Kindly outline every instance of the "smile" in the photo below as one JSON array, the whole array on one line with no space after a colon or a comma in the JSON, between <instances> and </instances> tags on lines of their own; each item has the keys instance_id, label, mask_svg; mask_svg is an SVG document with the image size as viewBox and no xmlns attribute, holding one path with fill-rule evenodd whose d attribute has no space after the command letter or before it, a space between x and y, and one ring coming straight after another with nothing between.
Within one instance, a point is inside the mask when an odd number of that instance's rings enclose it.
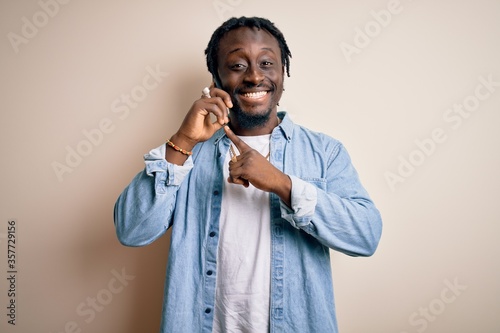
<instances>
[{"instance_id":1,"label":"smile","mask_svg":"<svg viewBox=\"0 0 500 333\"><path fill-rule=\"evenodd\" d=\"M242 94L242 96L243 96L250 99L258 99L263 97L267 95L268 92L266 91L260 91L258 92L251 92Z\"/></svg>"}]
</instances>

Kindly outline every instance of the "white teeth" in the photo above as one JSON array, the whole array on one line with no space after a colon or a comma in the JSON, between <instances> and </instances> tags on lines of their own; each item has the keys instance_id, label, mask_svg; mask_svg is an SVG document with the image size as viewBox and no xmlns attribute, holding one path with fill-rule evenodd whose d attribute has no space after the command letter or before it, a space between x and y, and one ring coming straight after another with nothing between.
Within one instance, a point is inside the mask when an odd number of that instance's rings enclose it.
<instances>
[{"instance_id":1,"label":"white teeth","mask_svg":"<svg viewBox=\"0 0 500 333\"><path fill-rule=\"evenodd\" d=\"M243 95L248 98L259 98L265 96L267 93L267 91L262 91L258 92L246 93Z\"/></svg>"}]
</instances>

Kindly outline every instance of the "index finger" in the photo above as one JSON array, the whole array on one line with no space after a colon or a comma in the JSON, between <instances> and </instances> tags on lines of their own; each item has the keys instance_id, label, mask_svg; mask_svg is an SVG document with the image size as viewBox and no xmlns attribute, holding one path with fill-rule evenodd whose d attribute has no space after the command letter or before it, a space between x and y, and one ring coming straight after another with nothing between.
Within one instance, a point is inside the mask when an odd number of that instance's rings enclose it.
<instances>
[{"instance_id":1,"label":"index finger","mask_svg":"<svg viewBox=\"0 0 500 333\"><path fill-rule=\"evenodd\" d=\"M228 137L233 143L236 146L240 153L242 153L248 150L252 148L249 146L242 140L236 135L234 133L229 127L230 126L225 125L224 128L225 132Z\"/></svg>"},{"instance_id":2,"label":"index finger","mask_svg":"<svg viewBox=\"0 0 500 333\"><path fill-rule=\"evenodd\" d=\"M225 104L227 108L232 108L233 106L231 98L229 94L225 91L221 89L215 87L213 83L212 83L210 87L210 93L211 97L218 97L222 99Z\"/></svg>"}]
</instances>

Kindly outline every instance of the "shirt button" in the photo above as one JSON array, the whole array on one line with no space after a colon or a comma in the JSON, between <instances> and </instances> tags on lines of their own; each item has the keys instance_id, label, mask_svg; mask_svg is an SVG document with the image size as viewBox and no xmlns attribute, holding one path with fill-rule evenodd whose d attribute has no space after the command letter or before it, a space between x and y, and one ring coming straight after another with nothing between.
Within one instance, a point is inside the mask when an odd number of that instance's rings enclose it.
<instances>
[{"instance_id":1,"label":"shirt button","mask_svg":"<svg viewBox=\"0 0 500 333\"><path fill-rule=\"evenodd\" d=\"M219 196L219 191L217 190L216 190L212 193L217 196L218 194Z\"/></svg>"},{"instance_id":2,"label":"shirt button","mask_svg":"<svg viewBox=\"0 0 500 333\"><path fill-rule=\"evenodd\" d=\"M209 275L210 277L213 273L213 271L209 270L207 272L208 277Z\"/></svg>"},{"instance_id":3,"label":"shirt button","mask_svg":"<svg viewBox=\"0 0 500 333\"><path fill-rule=\"evenodd\" d=\"M213 237L217 234L213 231L209 233L210 238L211 237Z\"/></svg>"},{"instance_id":4,"label":"shirt button","mask_svg":"<svg viewBox=\"0 0 500 333\"><path fill-rule=\"evenodd\" d=\"M212 311L211 310L210 308L206 308L205 311L206 314L208 314Z\"/></svg>"}]
</instances>

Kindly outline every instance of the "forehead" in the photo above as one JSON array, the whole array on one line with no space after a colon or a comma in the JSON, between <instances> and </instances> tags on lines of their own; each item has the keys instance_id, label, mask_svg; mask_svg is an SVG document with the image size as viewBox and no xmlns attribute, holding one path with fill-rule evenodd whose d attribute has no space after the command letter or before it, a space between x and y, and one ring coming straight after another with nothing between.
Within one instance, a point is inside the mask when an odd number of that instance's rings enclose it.
<instances>
[{"instance_id":1,"label":"forehead","mask_svg":"<svg viewBox=\"0 0 500 333\"><path fill-rule=\"evenodd\" d=\"M245 27L241 27L230 31L221 38L219 45L219 52L218 57L224 58L233 52L241 50L244 51L259 51L263 49L269 50L275 53L278 57L281 52L278 42L274 36L270 34L267 30L263 29Z\"/></svg>"}]
</instances>

